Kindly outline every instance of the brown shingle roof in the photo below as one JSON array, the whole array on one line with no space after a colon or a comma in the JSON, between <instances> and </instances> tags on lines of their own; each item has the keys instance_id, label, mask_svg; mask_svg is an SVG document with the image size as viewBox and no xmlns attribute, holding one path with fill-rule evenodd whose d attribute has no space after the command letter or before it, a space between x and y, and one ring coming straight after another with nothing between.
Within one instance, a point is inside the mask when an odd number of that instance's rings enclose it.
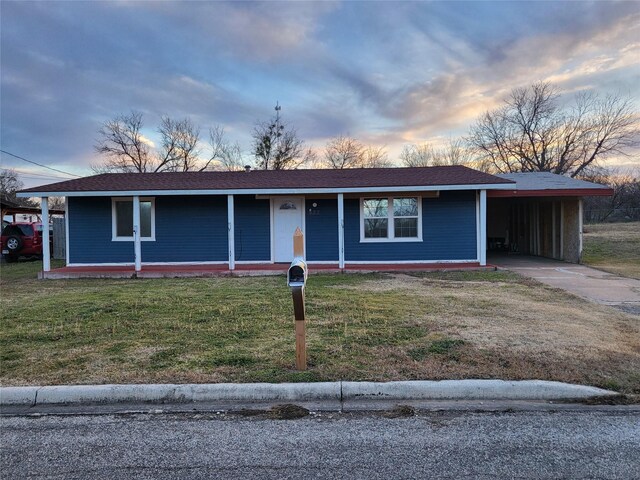
<instances>
[{"instance_id":1,"label":"brown shingle roof","mask_svg":"<svg viewBox=\"0 0 640 480\"><path fill-rule=\"evenodd\" d=\"M81 178L22 190L23 193L51 192L134 191L189 190L236 190L277 189L287 190L302 189L331 188L342 189L346 188L407 187L495 184L514 183L509 180L500 178L462 166L444 166L442 167L385 168L332 170L324 169L266 171L258 170L235 172L187 172L165 173L110 173Z\"/></svg>"}]
</instances>

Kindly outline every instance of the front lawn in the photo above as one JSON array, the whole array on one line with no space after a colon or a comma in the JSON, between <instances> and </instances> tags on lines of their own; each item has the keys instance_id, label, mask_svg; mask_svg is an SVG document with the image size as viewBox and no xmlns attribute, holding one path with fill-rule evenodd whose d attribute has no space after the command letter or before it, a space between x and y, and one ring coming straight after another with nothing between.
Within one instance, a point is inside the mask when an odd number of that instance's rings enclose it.
<instances>
[{"instance_id":1,"label":"front lawn","mask_svg":"<svg viewBox=\"0 0 640 480\"><path fill-rule=\"evenodd\" d=\"M584 226L584 243L583 262L591 266L620 275L632 278L640 279L640 222L593 224Z\"/></svg>"},{"instance_id":2,"label":"front lawn","mask_svg":"<svg viewBox=\"0 0 640 480\"><path fill-rule=\"evenodd\" d=\"M592 384L632 393L640 393L640 326L637 318L604 306L595 305L508 272L467 272L463 273L310 275L307 296L309 371L294 371L294 337L291 298L283 276L231 278L131 280L35 280L38 262L2 265L0 272L0 320L0 383L8 385L84 383L189 382L278 382L287 381L491 378L519 379L534 378Z\"/></svg>"}]
</instances>

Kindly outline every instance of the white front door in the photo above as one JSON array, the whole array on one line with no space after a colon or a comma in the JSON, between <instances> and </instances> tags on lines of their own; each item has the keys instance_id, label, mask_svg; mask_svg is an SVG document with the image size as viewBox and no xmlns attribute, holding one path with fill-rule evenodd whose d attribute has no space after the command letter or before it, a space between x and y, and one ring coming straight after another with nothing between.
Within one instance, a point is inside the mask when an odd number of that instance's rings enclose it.
<instances>
[{"instance_id":1,"label":"white front door","mask_svg":"<svg viewBox=\"0 0 640 480\"><path fill-rule=\"evenodd\" d=\"M304 231L303 221L304 217L304 199L299 197L273 197L273 225L274 259L275 262L291 262L293 259L293 236L297 227Z\"/></svg>"}]
</instances>

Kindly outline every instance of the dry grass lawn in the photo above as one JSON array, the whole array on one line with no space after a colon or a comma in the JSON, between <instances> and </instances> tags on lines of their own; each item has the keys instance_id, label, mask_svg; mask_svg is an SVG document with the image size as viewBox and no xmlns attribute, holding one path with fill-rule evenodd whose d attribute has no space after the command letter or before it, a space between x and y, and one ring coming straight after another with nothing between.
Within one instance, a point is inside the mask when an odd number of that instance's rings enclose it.
<instances>
[{"instance_id":1,"label":"dry grass lawn","mask_svg":"<svg viewBox=\"0 0 640 480\"><path fill-rule=\"evenodd\" d=\"M596 224L584 226L584 248L583 259L584 263L609 272L632 278L640 279L640 222Z\"/></svg>"},{"instance_id":2,"label":"dry grass lawn","mask_svg":"<svg viewBox=\"0 0 640 480\"><path fill-rule=\"evenodd\" d=\"M90 280L38 281L33 278L37 265L14 264L1 266L0 382L4 385L75 383L300 381L489 378L520 379L538 378L596 385L629 393L640 393L640 318L608 307L596 305L508 272L467 272L463 273L311 275L307 291L309 371L295 372L291 297L282 277L133 280Z\"/></svg>"}]
</instances>

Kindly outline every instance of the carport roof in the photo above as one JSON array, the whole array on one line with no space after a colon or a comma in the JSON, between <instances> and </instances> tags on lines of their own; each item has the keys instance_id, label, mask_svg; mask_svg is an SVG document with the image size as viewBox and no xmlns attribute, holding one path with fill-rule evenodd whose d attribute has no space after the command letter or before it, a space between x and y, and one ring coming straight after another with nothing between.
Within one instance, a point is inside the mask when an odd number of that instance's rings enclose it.
<instances>
[{"instance_id":1,"label":"carport roof","mask_svg":"<svg viewBox=\"0 0 640 480\"><path fill-rule=\"evenodd\" d=\"M491 191L487 194L492 197L517 197L550 196L609 196L613 194L613 190L607 186L552 173L548 172L529 172L525 173L518 173L496 174L497 177L515 182L515 188L512 190Z\"/></svg>"}]
</instances>

